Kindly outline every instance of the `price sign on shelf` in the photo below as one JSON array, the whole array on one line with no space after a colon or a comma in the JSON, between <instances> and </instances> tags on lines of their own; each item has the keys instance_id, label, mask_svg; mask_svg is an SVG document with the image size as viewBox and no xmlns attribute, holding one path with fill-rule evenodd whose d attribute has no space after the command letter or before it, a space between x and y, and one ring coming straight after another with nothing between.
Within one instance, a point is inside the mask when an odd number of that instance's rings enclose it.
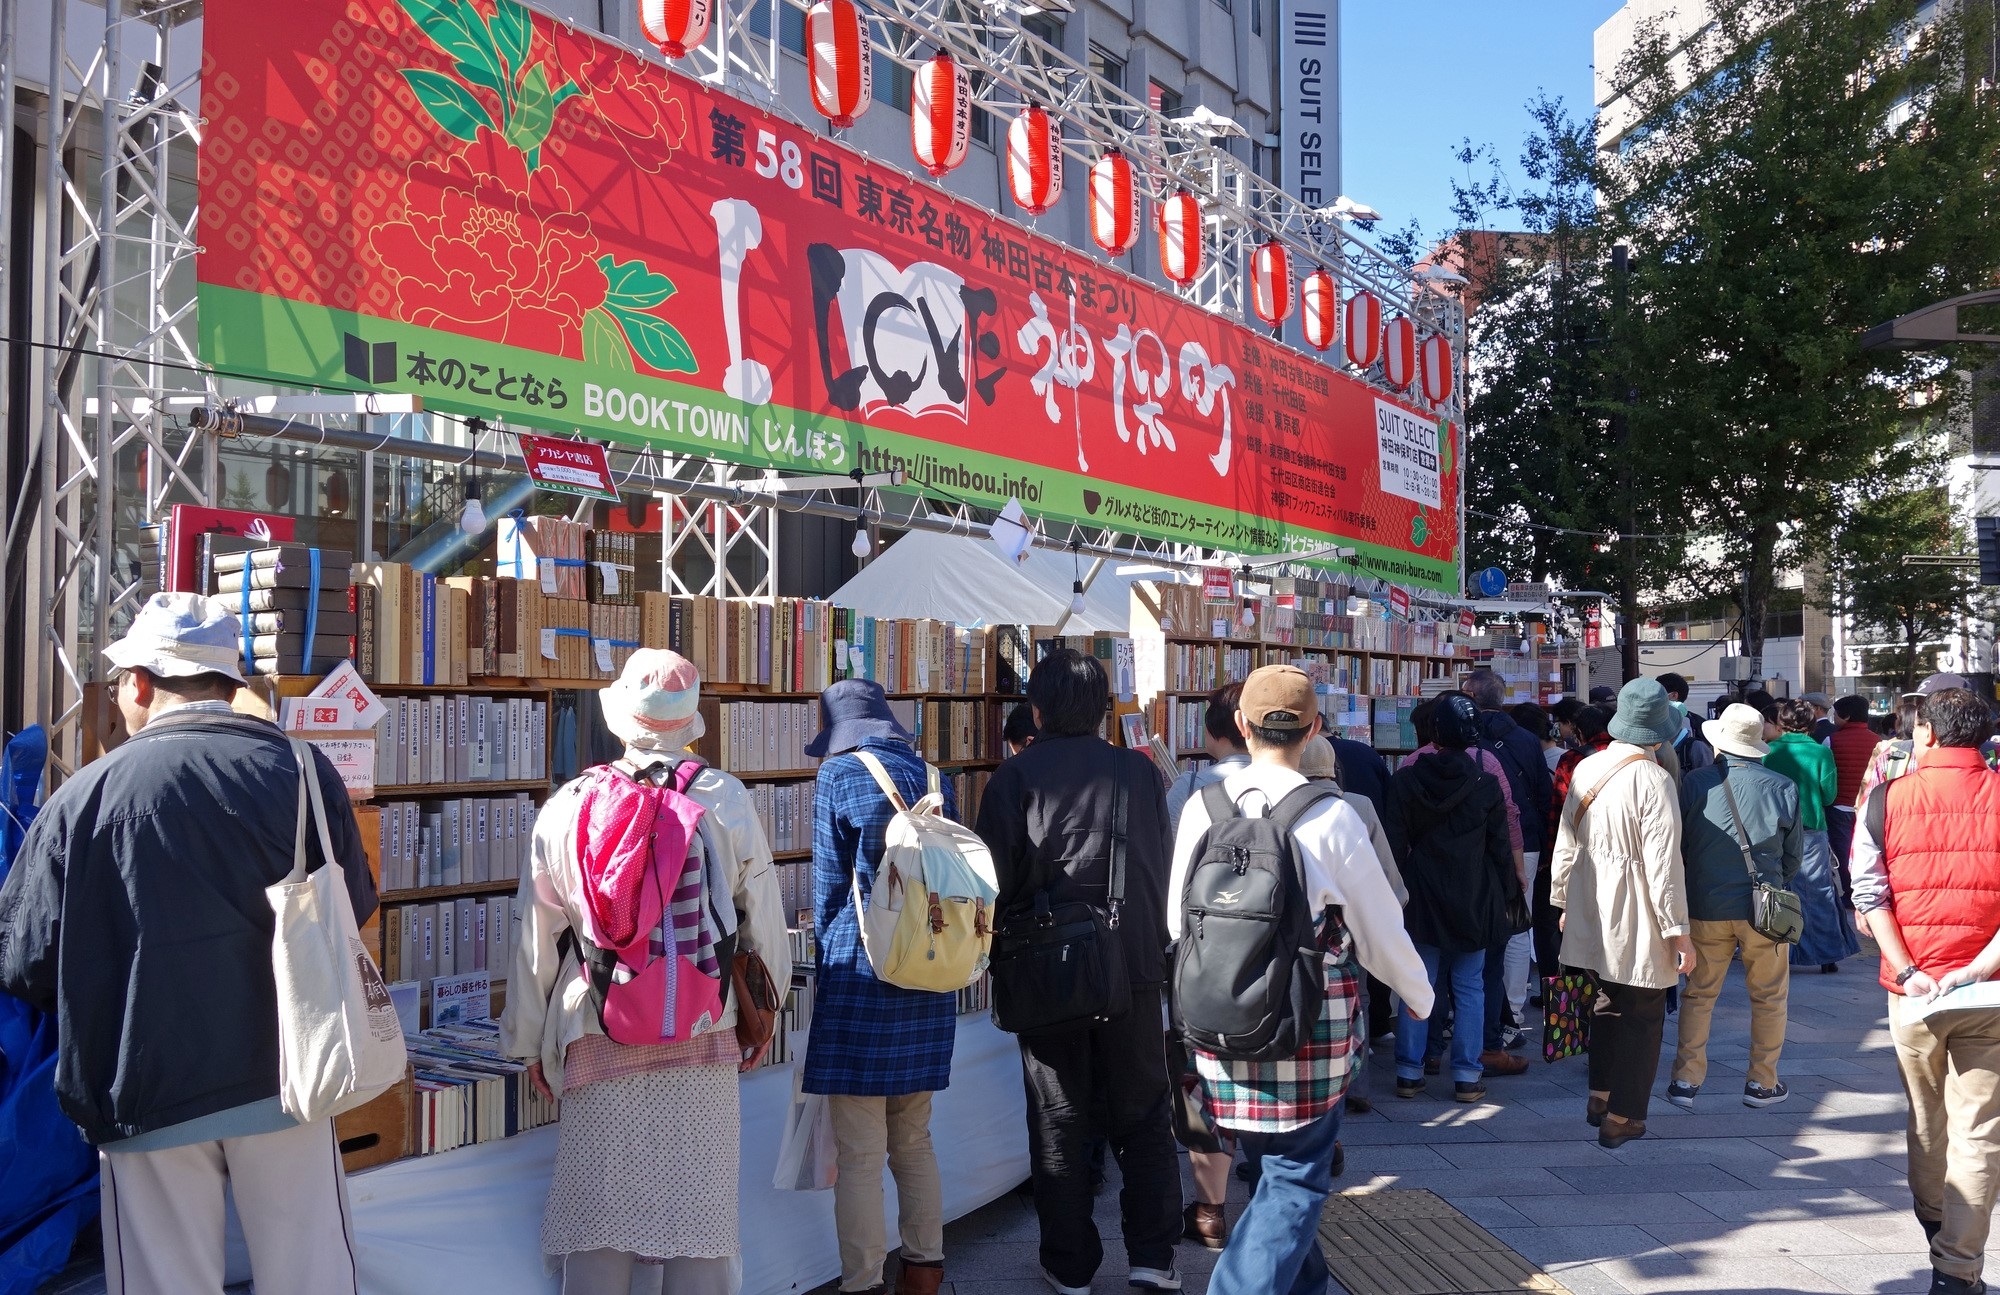
<instances>
[{"instance_id":1,"label":"price sign on shelf","mask_svg":"<svg viewBox=\"0 0 2000 1295\"><path fill-rule=\"evenodd\" d=\"M1234 585L1233 574L1229 569L1221 567L1210 567L1203 570L1203 601L1219 602L1232 600L1234 594Z\"/></svg>"},{"instance_id":2,"label":"price sign on shelf","mask_svg":"<svg viewBox=\"0 0 2000 1295\"><path fill-rule=\"evenodd\" d=\"M1474 633L1476 624L1473 612L1469 609L1460 611L1458 625L1461 633L1469 636Z\"/></svg>"},{"instance_id":3,"label":"price sign on shelf","mask_svg":"<svg viewBox=\"0 0 2000 1295\"><path fill-rule=\"evenodd\" d=\"M1389 592L1388 601L1391 612L1397 617L1407 620L1410 615L1411 606L1409 593L1404 588L1392 586Z\"/></svg>"},{"instance_id":4,"label":"price sign on shelf","mask_svg":"<svg viewBox=\"0 0 2000 1295\"><path fill-rule=\"evenodd\" d=\"M538 489L616 501L620 498L611 472L606 447L595 442L522 433L517 436L528 474Z\"/></svg>"}]
</instances>

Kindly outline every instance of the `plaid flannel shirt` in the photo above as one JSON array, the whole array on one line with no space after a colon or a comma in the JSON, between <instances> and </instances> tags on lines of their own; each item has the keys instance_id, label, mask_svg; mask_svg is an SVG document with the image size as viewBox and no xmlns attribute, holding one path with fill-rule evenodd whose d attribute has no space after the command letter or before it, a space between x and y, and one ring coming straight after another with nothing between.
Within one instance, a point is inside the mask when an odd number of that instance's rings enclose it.
<instances>
[{"instance_id":1,"label":"plaid flannel shirt","mask_svg":"<svg viewBox=\"0 0 2000 1295\"><path fill-rule=\"evenodd\" d=\"M1305 1046L1291 1059L1265 1062L1228 1061L1194 1048L1193 1054L1212 1120L1226 1127L1251 1132L1277 1133L1297 1129L1315 1121L1343 1099L1367 1042L1355 1027L1360 1001L1359 975L1350 937L1337 914L1329 914L1324 932L1326 989L1321 1014Z\"/></svg>"},{"instance_id":2,"label":"plaid flannel shirt","mask_svg":"<svg viewBox=\"0 0 2000 1295\"><path fill-rule=\"evenodd\" d=\"M851 883L858 872L863 899L871 894L894 809L860 760L845 754L828 758L820 767L816 791L812 876L818 964L802 1085L805 1092L857 1096L898 1096L947 1088L955 1037L958 995L906 989L877 980L862 943ZM870 737L859 745L880 760L908 804L925 791L924 762L906 742ZM950 779L943 779L944 813L956 820L957 809Z\"/></svg>"}]
</instances>

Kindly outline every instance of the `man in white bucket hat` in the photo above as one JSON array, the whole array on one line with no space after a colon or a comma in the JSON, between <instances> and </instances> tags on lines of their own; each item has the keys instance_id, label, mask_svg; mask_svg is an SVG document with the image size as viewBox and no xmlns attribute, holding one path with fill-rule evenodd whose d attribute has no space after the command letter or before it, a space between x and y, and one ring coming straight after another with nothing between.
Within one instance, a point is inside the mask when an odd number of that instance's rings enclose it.
<instances>
[{"instance_id":1,"label":"man in white bucket hat","mask_svg":"<svg viewBox=\"0 0 2000 1295\"><path fill-rule=\"evenodd\" d=\"M274 914L264 891L291 871L302 777L294 750L276 724L231 712L229 698L239 686L240 621L223 603L191 593L162 593L147 601L124 638L106 648L129 739L64 782L37 817L0 895L0 988L57 1015L62 1059L56 1085L63 1109L99 1149L107 1285L112 1294L220 1290L224 1280L225 1188L233 1187L255 1279L270 1289L321 1295L358 1290L344 1181L331 1118L301 1126L279 1103L278 1009L272 959ZM358 921L366 921L378 903L353 812L334 766L313 751L331 841ZM308 867L322 866L317 833L307 832Z\"/></svg>"},{"instance_id":2,"label":"man in white bucket hat","mask_svg":"<svg viewBox=\"0 0 2000 1295\"><path fill-rule=\"evenodd\" d=\"M1702 725L1702 735L1715 752L1714 763L1686 774L1681 795L1683 826L1681 843L1696 964L1681 998L1677 1049L1667 1094L1671 1103L1691 1111L1707 1072L1707 1047L1712 1013L1733 957L1739 949L1751 1007L1749 1063L1742 1101L1758 1109L1784 1101L1789 1092L1777 1073L1786 1030L1789 981L1789 947L1760 934L1752 922L1752 866L1760 883L1783 887L1802 865L1804 833L1798 790L1790 778L1761 764L1769 748L1762 736L1762 714L1738 702Z\"/></svg>"}]
</instances>

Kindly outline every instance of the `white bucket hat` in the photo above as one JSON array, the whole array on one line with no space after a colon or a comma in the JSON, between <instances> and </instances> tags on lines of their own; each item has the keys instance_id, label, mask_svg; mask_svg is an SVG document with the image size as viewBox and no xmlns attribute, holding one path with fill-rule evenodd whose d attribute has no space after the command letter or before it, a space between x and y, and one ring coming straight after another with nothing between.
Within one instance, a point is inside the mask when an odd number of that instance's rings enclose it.
<instances>
[{"instance_id":1,"label":"white bucket hat","mask_svg":"<svg viewBox=\"0 0 2000 1295\"><path fill-rule=\"evenodd\" d=\"M675 652L656 649L633 650L618 678L600 692L599 701L605 723L614 735L629 745L652 745L667 749L688 745L705 735L705 724L698 710L700 678L694 664Z\"/></svg>"},{"instance_id":2,"label":"white bucket hat","mask_svg":"<svg viewBox=\"0 0 2000 1295\"><path fill-rule=\"evenodd\" d=\"M1741 703L1731 703L1717 719L1703 721L1702 734L1712 747L1721 752L1747 759L1761 759L1769 753L1769 745L1762 739L1763 717L1754 707Z\"/></svg>"},{"instance_id":3,"label":"white bucket hat","mask_svg":"<svg viewBox=\"0 0 2000 1295\"><path fill-rule=\"evenodd\" d=\"M218 673L242 685L247 683L240 671L242 645L241 620L222 600L187 592L166 592L154 594L136 615L125 637L103 649L105 658L120 669L142 669L159 678L185 678L204 673Z\"/></svg>"}]
</instances>

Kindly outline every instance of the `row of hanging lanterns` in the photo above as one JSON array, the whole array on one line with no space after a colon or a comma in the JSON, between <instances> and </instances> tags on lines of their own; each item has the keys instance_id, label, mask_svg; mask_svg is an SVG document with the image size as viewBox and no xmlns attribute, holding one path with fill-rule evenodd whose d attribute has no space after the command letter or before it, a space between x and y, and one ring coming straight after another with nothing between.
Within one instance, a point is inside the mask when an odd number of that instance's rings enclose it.
<instances>
[{"instance_id":1,"label":"row of hanging lanterns","mask_svg":"<svg viewBox=\"0 0 2000 1295\"><path fill-rule=\"evenodd\" d=\"M837 128L852 127L872 103L872 49L868 19L855 0L817 0L806 13L805 32L813 106ZM1347 362L1362 370L1381 363L1385 381L1399 390L1418 382L1430 403L1443 403L1453 389L1451 346L1442 334L1428 335L1419 346L1413 321L1401 316L1383 323L1380 299L1363 290L1346 299L1341 329ZM972 95L967 70L941 49L913 75L911 123L913 153L933 178L941 177L965 161L971 134ZM1251 306L1258 319L1275 328L1302 304L1305 340L1317 350L1329 350L1335 338L1338 290L1331 274L1317 267L1300 282L1293 278L1290 248L1274 239L1254 250L1251 268ZM1008 130L1006 161L1010 191L1016 205L1036 217L1054 208L1061 198L1063 161L1059 126L1045 109L1030 104L1022 108ZM1132 163L1116 148L1106 150L1091 167L1088 182L1089 231L1094 242L1112 257L1128 254L1138 241L1139 198ZM1162 200L1155 211L1163 275L1181 288L1194 282L1204 268L1204 215L1199 197L1183 187ZM707 37L715 0L640 0L641 20L646 36L669 57L679 59Z\"/></svg>"}]
</instances>

